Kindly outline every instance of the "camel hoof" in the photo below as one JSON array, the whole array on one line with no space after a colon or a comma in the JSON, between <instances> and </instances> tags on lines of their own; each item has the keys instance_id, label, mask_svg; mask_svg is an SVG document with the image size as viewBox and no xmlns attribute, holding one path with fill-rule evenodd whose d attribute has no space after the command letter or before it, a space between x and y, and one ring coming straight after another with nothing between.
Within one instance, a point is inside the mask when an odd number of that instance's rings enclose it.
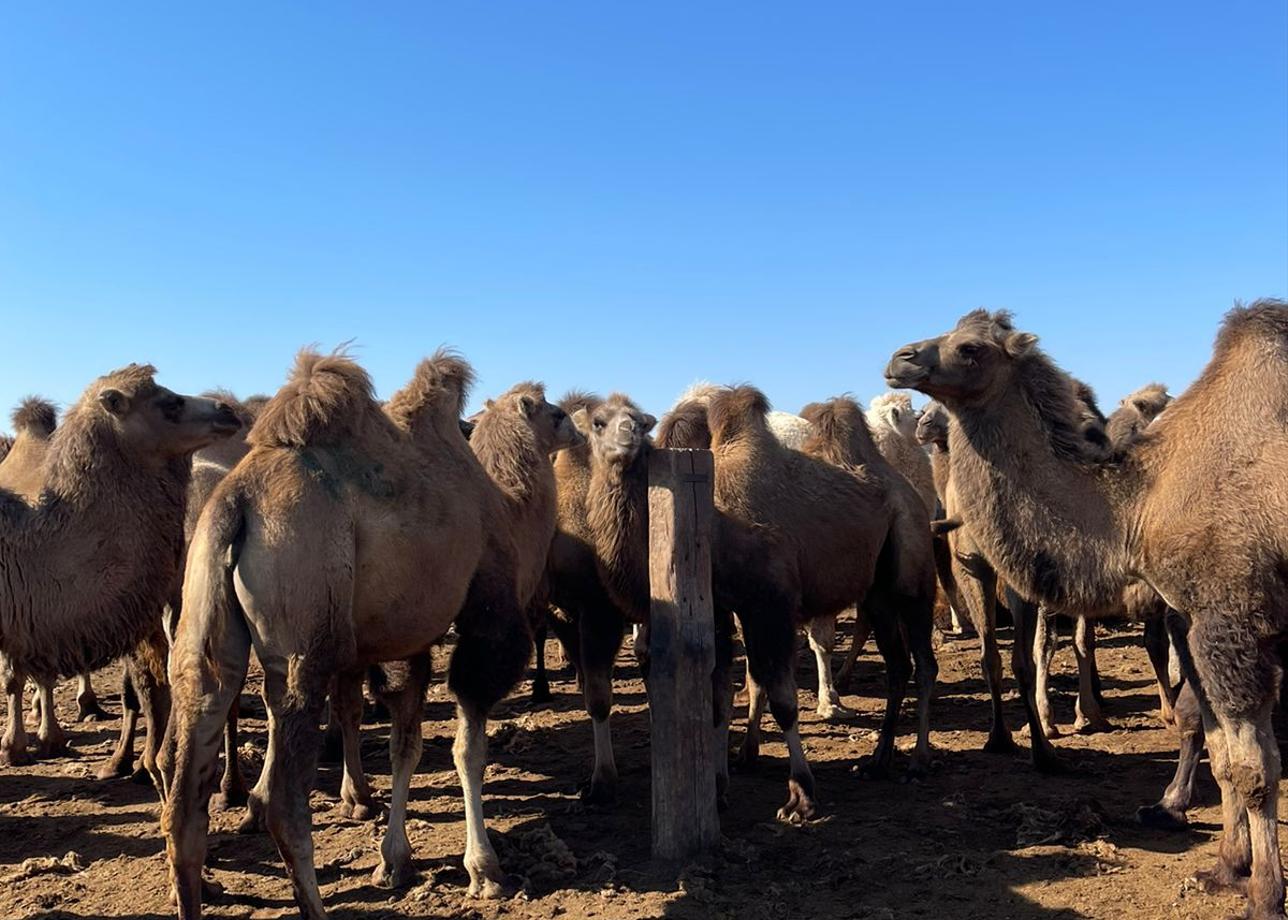
<instances>
[{"instance_id":1,"label":"camel hoof","mask_svg":"<svg viewBox=\"0 0 1288 920\"><path fill-rule=\"evenodd\" d=\"M499 879L483 876L476 878L472 877L468 891L468 897L488 900L499 900L512 898L522 887L522 880L515 876L507 875Z\"/></svg>"},{"instance_id":2,"label":"camel hoof","mask_svg":"<svg viewBox=\"0 0 1288 920\"><path fill-rule=\"evenodd\" d=\"M826 721L834 721L854 718L857 713L841 704L825 704L821 702L815 711L819 717Z\"/></svg>"},{"instance_id":3,"label":"camel hoof","mask_svg":"<svg viewBox=\"0 0 1288 920\"><path fill-rule=\"evenodd\" d=\"M51 758L72 756L74 753L68 744L66 738L54 738L52 739L43 739L38 742L37 747L38 753L41 758Z\"/></svg>"},{"instance_id":4,"label":"camel hoof","mask_svg":"<svg viewBox=\"0 0 1288 920\"><path fill-rule=\"evenodd\" d=\"M221 812L230 810L247 805L249 798L249 793L243 789L222 789L211 797L209 810Z\"/></svg>"},{"instance_id":5,"label":"camel hoof","mask_svg":"<svg viewBox=\"0 0 1288 920\"><path fill-rule=\"evenodd\" d=\"M1035 753L1033 759L1034 768L1041 774L1055 776L1068 775L1073 772L1071 767L1061 758L1053 753L1047 753L1039 754Z\"/></svg>"},{"instance_id":6,"label":"camel hoof","mask_svg":"<svg viewBox=\"0 0 1288 920\"><path fill-rule=\"evenodd\" d=\"M398 889L406 887L415 879L416 873L409 858L394 866L389 866L382 860L372 873L372 884L377 887L387 889Z\"/></svg>"},{"instance_id":7,"label":"camel hoof","mask_svg":"<svg viewBox=\"0 0 1288 920\"><path fill-rule=\"evenodd\" d=\"M1095 719L1079 719L1075 721L1073 729L1076 734L1081 734L1085 735L1112 732L1114 729L1113 725L1104 717L1100 717Z\"/></svg>"},{"instance_id":8,"label":"camel hoof","mask_svg":"<svg viewBox=\"0 0 1288 920\"><path fill-rule=\"evenodd\" d=\"M24 747L20 748L12 748L0 751L0 765L12 767L20 767L30 765L34 763L34 757L28 748Z\"/></svg>"},{"instance_id":9,"label":"camel hoof","mask_svg":"<svg viewBox=\"0 0 1288 920\"><path fill-rule=\"evenodd\" d=\"M134 772L133 762L112 758L103 764L96 772L96 779L103 781L119 778L130 778Z\"/></svg>"},{"instance_id":10,"label":"camel hoof","mask_svg":"<svg viewBox=\"0 0 1288 920\"><path fill-rule=\"evenodd\" d=\"M534 685L530 695L530 701L532 705L545 705L553 702L553 696L548 685Z\"/></svg>"},{"instance_id":11,"label":"camel hoof","mask_svg":"<svg viewBox=\"0 0 1288 920\"><path fill-rule=\"evenodd\" d=\"M802 824L814 818L816 814L816 807L812 797L798 781L789 779L789 798L783 807L778 810L777 819L781 822L795 825Z\"/></svg>"},{"instance_id":12,"label":"camel hoof","mask_svg":"<svg viewBox=\"0 0 1288 920\"><path fill-rule=\"evenodd\" d=\"M114 717L102 708L95 699L87 703L78 702L78 712L76 718L76 722L90 722L109 721Z\"/></svg>"},{"instance_id":13,"label":"camel hoof","mask_svg":"<svg viewBox=\"0 0 1288 920\"><path fill-rule=\"evenodd\" d=\"M1053 723L1043 726L1043 735L1049 739L1056 739L1062 737L1062 733L1057 725Z\"/></svg>"},{"instance_id":14,"label":"camel hoof","mask_svg":"<svg viewBox=\"0 0 1288 920\"><path fill-rule=\"evenodd\" d=\"M593 778L581 786L579 791L581 802L586 805L604 807L613 805L617 802L616 783L605 780L597 780Z\"/></svg>"},{"instance_id":15,"label":"camel hoof","mask_svg":"<svg viewBox=\"0 0 1288 920\"><path fill-rule=\"evenodd\" d=\"M364 822L376 819L381 813L380 807L373 801L363 802L342 802L337 806L336 810L341 816L355 821Z\"/></svg>"},{"instance_id":16,"label":"camel hoof","mask_svg":"<svg viewBox=\"0 0 1288 920\"><path fill-rule=\"evenodd\" d=\"M1246 896L1248 884L1248 877L1234 872L1226 865L1218 861L1217 865L1211 870L1203 870L1194 874L1193 879L1199 889L1206 894L1214 894L1235 893Z\"/></svg>"},{"instance_id":17,"label":"camel hoof","mask_svg":"<svg viewBox=\"0 0 1288 920\"><path fill-rule=\"evenodd\" d=\"M890 762L880 762L873 758L867 757L851 769L862 781L878 781L888 779L890 774Z\"/></svg>"},{"instance_id":18,"label":"camel hoof","mask_svg":"<svg viewBox=\"0 0 1288 920\"><path fill-rule=\"evenodd\" d=\"M262 806L255 806L251 800L247 804L247 812L238 825L237 834L260 834L266 832L265 817Z\"/></svg>"},{"instance_id":19,"label":"camel hoof","mask_svg":"<svg viewBox=\"0 0 1288 920\"><path fill-rule=\"evenodd\" d=\"M1136 813L1136 819L1143 826L1168 832L1183 832L1189 829L1188 821L1184 813L1172 810L1159 803L1154 805L1139 807Z\"/></svg>"},{"instance_id":20,"label":"camel hoof","mask_svg":"<svg viewBox=\"0 0 1288 920\"><path fill-rule=\"evenodd\" d=\"M1002 754L1009 754L1014 753L1017 747L1012 737L1009 732L995 732L991 733L982 750L987 753Z\"/></svg>"}]
</instances>

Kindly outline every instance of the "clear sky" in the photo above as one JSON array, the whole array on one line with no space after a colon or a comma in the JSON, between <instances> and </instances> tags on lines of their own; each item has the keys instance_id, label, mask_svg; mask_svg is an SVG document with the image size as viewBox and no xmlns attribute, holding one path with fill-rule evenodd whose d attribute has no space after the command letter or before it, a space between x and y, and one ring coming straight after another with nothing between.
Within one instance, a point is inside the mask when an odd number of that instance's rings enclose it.
<instances>
[{"instance_id":1,"label":"clear sky","mask_svg":"<svg viewBox=\"0 0 1288 920\"><path fill-rule=\"evenodd\" d=\"M402 384L419 358L445 342L460 349L480 373L479 399L526 378L544 379L556 395L569 386L626 391L657 412L694 378L758 383L782 409L848 390L865 400L882 389L881 368L897 345L940 332L970 307L1010 308L1066 368L1093 383L1107 405L1151 378L1181 390L1204 364L1220 316L1237 299L1288 295L1288 5L1276 0L1222 3L561 3L504 3L6 4L0 15L0 407L34 391L70 403L92 377L128 361L153 362L175 390L275 391L299 346L354 339L383 396Z\"/></svg>"}]
</instances>

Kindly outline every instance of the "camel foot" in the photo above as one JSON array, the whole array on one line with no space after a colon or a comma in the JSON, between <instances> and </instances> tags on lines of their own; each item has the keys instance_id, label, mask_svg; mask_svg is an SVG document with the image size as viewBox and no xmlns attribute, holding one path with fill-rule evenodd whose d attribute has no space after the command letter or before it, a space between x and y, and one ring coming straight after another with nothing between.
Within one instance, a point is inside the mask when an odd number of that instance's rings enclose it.
<instances>
[{"instance_id":1,"label":"camel foot","mask_svg":"<svg viewBox=\"0 0 1288 920\"><path fill-rule=\"evenodd\" d=\"M918 783L924 781L936 767L934 762L929 756L913 756L901 781L905 783Z\"/></svg>"},{"instance_id":2,"label":"camel foot","mask_svg":"<svg viewBox=\"0 0 1288 920\"><path fill-rule=\"evenodd\" d=\"M806 790L806 785L812 786L812 782L803 783L793 778L789 780L789 798L783 807L778 810L777 819L782 822L790 824L801 824L814 818L816 813L816 808L811 791Z\"/></svg>"},{"instance_id":3,"label":"camel foot","mask_svg":"<svg viewBox=\"0 0 1288 920\"><path fill-rule=\"evenodd\" d=\"M74 753L68 744L66 737L61 735L40 739L37 744L37 749L40 757L45 758L72 756Z\"/></svg>"},{"instance_id":4,"label":"camel foot","mask_svg":"<svg viewBox=\"0 0 1288 920\"><path fill-rule=\"evenodd\" d=\"M1059 756L1052 751L1048 751L1041 748L1035 748L1033 752L1033 763L1036 770L1045 775L1068 775L1073 772L1071 767Z\"/></svg>"},{"instance_id":5,"label":"camel foot","mask_svg":"<svg viewBox=\"0 0 1288 920\"><path fill-rule=\"evenodd\" d=\"M1043 735L1048 739L1056 739L1061 737L1062 733L1058 726L1052 722L1052 723L1043 723Z\"/></svg>"},{"instance_id":6,"label":"camel foot","mask_svg":"<svg viewBox=\"0 0 1288 920\"><path fill-rule=\"evenodd\" d=\"M1214 894L1235 893L1246 896L1249 877L1235 871L1219 859L1213 869L1198 871L1193 877L1199 889L1207 894Z\"/></svg>"},{"instance_id":7,"label":"camel foot","mask_svg":"<svg viewBox=\"0 0 1288 920\"><path fill-rule=\"evenodd\" d=\"M222 897L224 893L224 887L218 882L203 877L201 881L201 900L202 904L212 902ZM178 908L178 895L172 885L168 896L169 906Z\"/></svg>"},{"instance_id":8,"label":"camel foot","mask_svg":"<svg viewBox=\"0 0 1288 920\"><path fill-rule=\"evenodd\" d=\"M266 810L263 803L251 795L246 804L246 813L236 829L238 834L257 834L266 832Z\"/></svg>"},{"instance_id":9,"label":"camel foot","mask_svg":"<svg viewBox=\"0 0 1288 920\"><path fill-rule=\"evenodd\" d=\"M1160 803L1152 805L1139 807L1136 813L1137 821L1144 826L1154 829L1170 832L1182 832L1189 829L1187 817L1183 811L1172 809Z\"/></svg>"},{"instance_id":10,"label":"camel foot","mask_svg":"<svg viewBox=\"0 0 1288 920\"><path fill-rule=\"evenodd\" d=\"M119 758L114 756L100 766L96 773L97 780L107 780L117 778L130 778L134 772L134 763L132 758Z\"/></svg>"},{"instance_id":11,"label":"camel foot","mask_svg":"<svg viewBox=\"0 0 1288 920\"><path fill-rule=\"evenodd\" d=\"M839 703L827 702L820 700L816 710L817 715L822 719L826 721L834 721L848 719L855 717L856 713L852 710Z\"/></svg>"},{"instance_id":12,"label":"camel foot","mask_svg":"<svg viewBox=\"0 0 1288 920\"><path fill-rule=\"evenodd\" d=\"M387 889L399 889L409 886L417 877L410 856L394 864L387 864L382 857L380 864L374 870L372 876L372 884L377 887Z\"/></svg>"},{"instance_id":13,"label":"camel foot","mask_svg":"<svg viewBox=\"0 0 1288 920\"><path fill-rule=\"evenodd\" d=\"M1074 722L1073 730L1075 733L1084 735L1111 732L1115 729L1113 726L1103 715L1091 718L1086 718L1080 717Z\"/></svg>"},{"instance_id":14,"label":"camel foot","mask_svg":"<svg viewBox=\"0 0 1288 920\"><path fill-rule=\"evenodd\" d=\"M1014 753L1017 747L1010 732L1005 729L995 729L990 732L989 737L982 749L986 753L1005 754Z\"/></svg>"},{"instance_id":15,"label":"camel foot","mask_svg":"<svg viewBox=\"0 0 1288 920\"><path fill-rule=\"evenodd\" d=\"M342 816L349 819L362 822L374 820L380 815L381 810L374 800L354 802L341 802L335 810Z\"/></svg>"},{"instance_id":16,"label":"camel foot","mask_svg":"<svg viewBox=\"0 0 1288 920\"><path fill-rule=\"evenodd\" d=\"M25 745L21 747L11 747L0 749L0 765L14 767L28 766L34 763L34 757Z\"/></svg>"},{"instance_id":17,"label":"camel foot","mask_svg":"<svg viewBox=\"0 0 1288 920\"><path fill-rule=\"evenodd\" d=\"M243 788L221 788L219 792L215 793L211 798L209 807L211 811L226 811L247 805L249 800L249 792Z\"/></svg>"},{"instance_id":18,"label":"camel foot","mask_svg":"<svg viewBox=\"0 0 1288 920\"><path fill-rule=\"evenodd\" d=\"M521 880L517 876L506 875L497 868L486 873L482 871L476 872L470 871L471 880L467 893L467 897L489 900L509 899L519 892L522 886Z\"/></svg>"},{"instance_id":19,"label":"camel foot","mask_svg":"<svg viewBox=\"0 0 1288 920\"><path fill-rule=\"evenodd\" d=\"M78 712L76 718L76 722L92 722L107 721L113 719L112 715L103 709L99 704L96 696L91 695L87 697L81 697L77 699Z\"/></svg>"},{"instance_id":20,"label":"camel foot","mask_svg":"<svg viewBox=\"0 0 1288 920\"><path fill-rule=\"evenodd\" d=\"M616 779L597 779L593 777L581 785L579 790L580 798L582 803L589 806L606 807L614 805L617 800Z\"/></svg>"},{"instance_id":21,"label":"camel foot","mask_svg":"<svg viewBox=\"0 0 1288 920\"><path fill-rule=\"evenodd\" d=\"M853 770L860 779L866 781L876 781L888 779L890 775L890 764L889 760L879 761L874 758L869 757L858 764Z\"/></svg>"},{"instance_id":22,"label":"camel foot","mask_svg":"<svg viewBox=\"0 0 1288 920\"><path fill-rule=\"evenodd\" d=\"M542 705L549 704L554 699L547 682L538 683L534 682L530 696L530 702L534 705Z\"/></svg>"}]
</instances>

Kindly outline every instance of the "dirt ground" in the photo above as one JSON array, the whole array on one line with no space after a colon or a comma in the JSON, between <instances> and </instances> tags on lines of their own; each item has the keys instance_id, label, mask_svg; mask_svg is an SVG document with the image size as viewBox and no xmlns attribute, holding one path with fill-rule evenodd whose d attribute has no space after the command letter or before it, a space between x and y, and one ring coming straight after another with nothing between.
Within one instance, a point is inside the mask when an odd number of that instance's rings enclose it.
<instances>
[{"instance_id":1,"label":"dirt ground","mask_svg":"<svg viewBox=\"0 0 1288 920\"><path fill-rule=\"evenodd\" d=\"M313 801L316 855L325 903L335 920L390 918L655 918L964 918L1215 918L1240 909L1236 898L1203 896L1184 880L1214 858L1220 819L1215 786L1205 766L1191 832L1177 835L1145 830L1132 821L1135 807L1155 801L1174 768L1174 739L1156 718L1156 694L1137 628L1105 632L1099 658L1114 732L1056 741L1075 771L1070 777L1041 777L1029 767L1025 734L1015 756L982 754L990 714L972 639L946 639L940 651L941 677L933 718L937 768L924 783L862 782L850 768L874 747L884 676L878 657L865 653L853 690L843 700L858 716L832 725L815 718L811 658L801 655L803 734L818 782L822 818L802 828L777 825L773 815L785 797L786 750L769 720L760 768L734 776L721 850L703 864L668 870L649 863L649 748L643 689L631 660L619 659L614 730L621 778L619 803L610 810L584 810L575 791L590 767L591 731L574 682L557 673L554 706L533 709L524 683L498 710L485 791L489 824L506 870L528 878L526 893L500 904L465 899L463 808L450 755L454 708L443 686L433 686L425 710L425 752L412 789L409 830L420 878L409 889L393 892L371 886L380 827L343 818L336 812L340 771L324 763ZM75 755L0 773L0 918L171 917L156 797L151 788L126 781L97 782L91 773L110 750L120 722L70 726ZM212 817L212 876L226 891L206 915L224 918L295 917L290 888L269 837L236 834L236 812ZM388 792L387 724L364 728L364 759L379 795ZM256 770L266 742L262 704L247 695L243 710L243 761ZM1056 664L1057 719L1071 725L1075 666L1066 640ZM74 714L73 684L59 688L59 711L66 721ZM1012 689L1007 704L1011 725L1023 724L1022 708ZM913 701L905 703L903 747L911 743ZM115 687L116 672L100 676L101 691ZM119 697L105 694L107 709L119 712Z\"/></svg>"}]
</instances>

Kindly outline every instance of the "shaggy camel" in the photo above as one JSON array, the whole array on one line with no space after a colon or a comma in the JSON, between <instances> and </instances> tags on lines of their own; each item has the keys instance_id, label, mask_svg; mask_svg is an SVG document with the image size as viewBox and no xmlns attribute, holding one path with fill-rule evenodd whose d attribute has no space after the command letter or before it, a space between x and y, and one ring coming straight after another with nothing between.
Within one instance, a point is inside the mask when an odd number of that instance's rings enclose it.
<instances>
[{"instance_id":1,"label":"shaggy camel","mask_svg":"<svg viewBox=\"0 0 1288 920\"><path fill-rule=\"evenodd\" d=\"M44 482L44 464L52 435L56 427L56 408L51 402L30 396L17 406L11 417L16 435L10 449L0 461L0 488L14 493L30 504L38 503ZM9 702L8 722L4 736L0 743L0 763L15 765L31 762L23 716L22 697L26 676L13 668L9 660L0 654L0 670ZM58 722L54 705L54 682L45 681L37 684L32 703L33 715L38 723L39 750L47 756L66 752L66 735ZM86 673L78 676L78 721L93 721L107 716L99 706L90 675Z\"/></svg>"},{"instance_id":2,"label":"shaggy camel","mask_svg":"<svg viewBox=\"0 0 1288 920\"><path fill-rule=\"evenodd\" d=\"M918 418L908 394L886 393L871 399L866 415L867 423L877 448L888 463L911 483L924 503L928 516L935 516L937 497L929 458L916 438Z\"/></svg>"},{"instance_id":3,"label":"shaggy camel","mask_svg":"<svg viewBox=\"0 0 1288 920\"><path fill-rule=\"evenodd\" d=\"M485 409L470 420L469 443L476 457L503 497L505 515L515 548L520 552L515 574L519 603L539 607L543 602L547 558L556 523L556 486L551 457L586 441L562 407L547 402L543 385L525 381L485 405ZM341 788L341 812L360 820L376 816L378 809L362 768L359 740L362 709L362 684L365 668L339 675L332 711L341 731L344 767ZM378 697L385 700L392 694L386 683L402 689L407 681L403 668L385 668L382 680L373 684ZM412 665L410 673L429 673L429 660Z\"/></svg>"},{"instance_id":4,"label":"shaggy camel","mask_svg":"<svg viewBox=\"0 0 1288 920\"><path fill-rule=\"evenodd\" d=\"M34 505L6 490L0 490L0 567L22 574L0 583L0 649L15 671L29 673L39 684L101 667L126 654L151 633L181 559L183 519L191 453L237 430L240 424L228 408L215 400L180 395L155 384L151 366L132 365L98 379L87 389L50 441L41 471L41 500ZM53 705L45 705L44 714L52 715ZM159 738L160 724L150 729Z\"/></svg>"},{"instance_id":5,"label":"shaggy camel","mask_svg":"<svg viewBox=\"0 0 1288 920\"><path fill-rule=\"evenodd\" d=\"M730 610L738 615L748 651L751 709L741 757L748 762L758 756L760 720L766 699L789 744L792 772L788 803L779 815L790 820L813 814L812 779L799 739L794 678L791 666L794 626L855 606L863 609L877 636L889 676L888 706L880 740L865 773L878 776L888 770L893 753L895 722L910 674L909 645L916 660L920 690L918 740L911 768L915 774L929 767L929 706L937 669L931 647L931 610L934 594L933 567L917 567L917 558L929 560L929 530L924 508L917 505L918 523L911 527L888 497L886 483L871 471L857 466L843 469L812 454L784 448L766 426L766 397L752 387L722 388L707 401L691 400L677 405L664 421L658 442L669 447L710 447L715 455L717 525L714 564L718 630L727 632ZM900 545L903 539L924 541L926 553L919 557ZM717 654L729 655L730 643L717 638ZM727 706L728 694L721 689L716 698Z\"/></svg>"},{"instance_id":6,"label":"shaggy camel","mask_svg":"<svg viewBox=\"0 0 1288 920\"><path fill-rule=\"evenodd\" d=\"M151 775L149 765L155 762L162 739L149 736L145 746L142 767L136 770L134 764L134 741L140 714L152 712L144 718L161 725L169 719L169 692L166 672L169 644L175 634L179 614L181 585L177 584L171 589L171 598L159 618L160 629L128 656L122 682L122 723L116 749L96 773L100 779L131 776L140 781ZM202 448L193 454L184 525L185 554L201 511L216 486L249 450L246 437L267 397L253 396L242 401L226 390L212 390L201 394L228 406L242 426L237 434ZM237 758L237 708L235 704L225 730L225 770L216 799L221 807L245 803L247 793Z\"/></svg>"},{"instance_id":7,"label":"shaggy camel","mask_svg":"<svg viewBox=\"0 0 1288 920\"><path fill-rule=\"evenodd\" d=\"M264 670L271 729L263 799L253 796L287 866L302 917L325 917L314 868L308 796L320 736L319 721L331 676L377 662L405 660L412 666L403 690L390 700L392 788L389 823L373 882L383 886L403 884L413 873L405 823L410 778L420 756L426 652L454 624L457 637L447 681L458 700L458 730L453 752L465 799L466 853L471 893L495 898L512 890L485 830L482 806L487 714L521 676L532 647L527 616L516 590L516 577L529 553L544 559L546 547L521 546L506 509L507 494L490 479L463 436L458 419L472 373L463 360L442 352L420 364L411 382L380 407L367 373L347 357L305 351L284 388L265 407L250 434L251 451L221 483L203 512L187 558L180 623L169 667L175 699L163 826L181 918L200 916L211 776L218 752L219 729L244 681L252 644Z\"/></svg>"},{"instance_id":8,"label":"shaggy camel","mask_svg":"<svg viewBox=\"0 0 1288 920\"><path fill-rule=\"evenodd\" d=\"M1283 917L1284 886L1277 831L1279 755L1270 719L1281 674L1276 645L1288 630L1288 499L1282 487L1288 472L1288 430L1264 420L1288 416L1288 303L1265 300L1231 311L1221 328L1209 366L1129 451L1104 458L1092 455L1078 434L1073 399L1053 363L1036 346L1036 336L1013 329L1009 314L974 311L944 335L905 346L894 354L886 372L891 386L915 388L943 402L955 420L949 431L953 482L972 509L971 531L1004 577L1022 593L1059 608L1090 612L1115 609L1130 579L1142 578L1189 621L1188 653L1181 658L1186 677L1196 685L1214 775L1221 786L1224 830L1217 866L1200 878L1206 887L1247 890L1249 917Z\"/></svg>"}]
</instances>

